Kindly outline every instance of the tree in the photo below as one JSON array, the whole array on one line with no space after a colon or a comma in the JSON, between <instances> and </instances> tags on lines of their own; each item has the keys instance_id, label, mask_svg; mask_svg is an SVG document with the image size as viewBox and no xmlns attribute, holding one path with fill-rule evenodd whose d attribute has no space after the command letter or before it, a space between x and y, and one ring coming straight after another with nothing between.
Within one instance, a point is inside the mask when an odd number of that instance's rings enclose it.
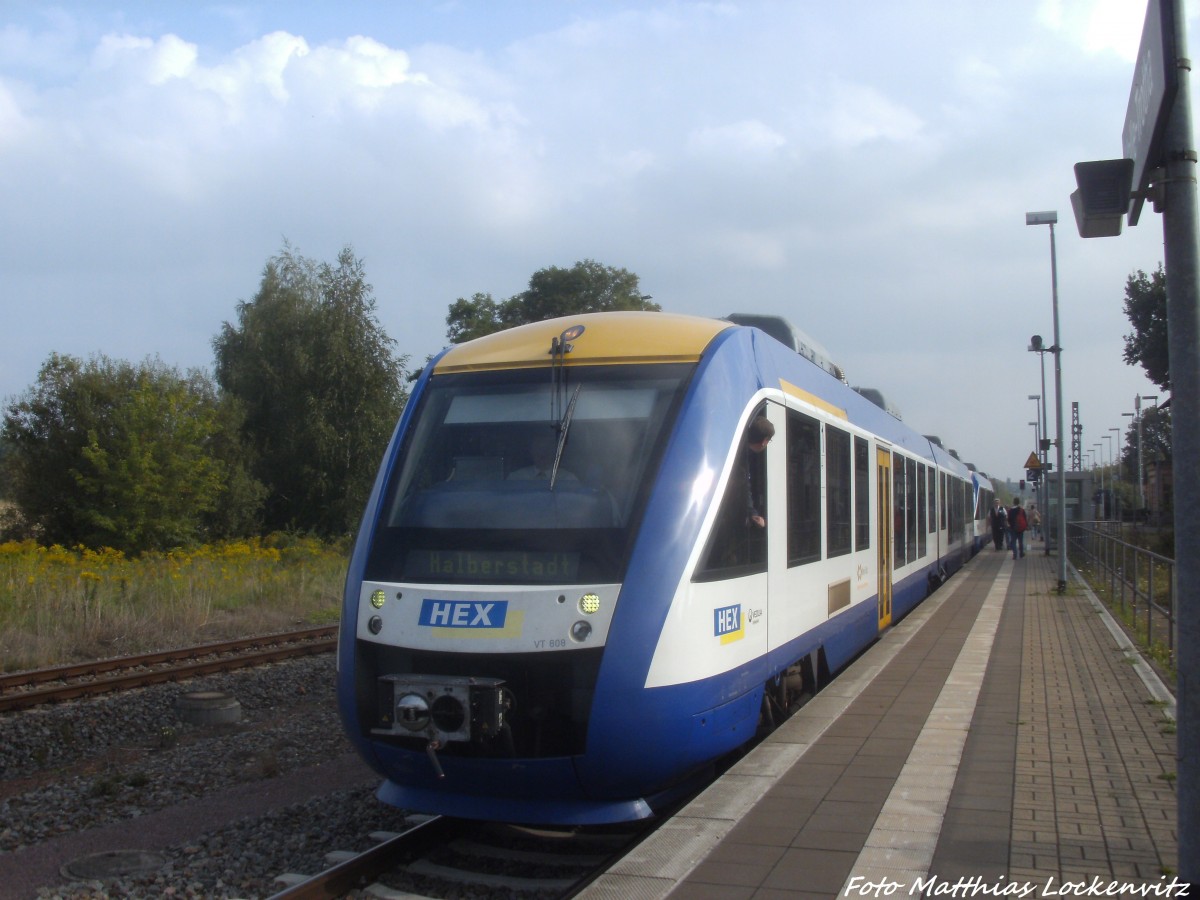
<instances>
[{"instance_id":1,"label":"tree","mask_svg":"<svg viewBox=\"0 0 1200 900\"><path fill-rule=\"evenodd\" d=\"M660 311L661 307L640 291L638 276L623 269L605 266L591 260L585 260L568 269L553 267L540 270L531 277L528 289L498 304L488 294L476 293L470 300L458 299L451 305L446 319L448 339L454 344L520 325L574 314L623 310Z\"/></svg>"},{"instance_id":2,"label":"tree","mask_svg":"<svg viewBox=\"0 0 1200 900\"><path fill-rule=\"evenodd\" d=\"M254 472L268 487L264 519L268 529L298 529L326 536L342 535L356 526L386 444L408 395L403 386L405 358L393 355L394 342L378 323L372 289L365 279L363 265L347 246L332 266L296 255L286 243L283 251L267 262L255 299L237 304L237 325L226 322L213 342L218 383L245 407L244 435L254 451Z\"/></svg>"},{"instance_id":3,"label":"tree","mask_svg":"<svg viewBox=\"0 0 1200 900\"><path fill-rule=\"evenodd\" d=\"M37 383L7 408L4 419L5 471L12 500L19 506L25 526L45 541L69 545L106 546L128 552L169 549L223 536L253 520L262 493L245 472L237 437L238 409L220 399L209 377L197 371L184 375L154 359L136 366L99 356L88 361L55 354L41 367Z\"/></svg>"},{"instance_id":4,"label":"tree","mask_svg":"<svg viewBox=\"0 0 1200 900\"><path fill-rule=\"evenodd\" d=\"M1162 264L1149 277L1141 269L1128 278L1125 291L1124 310L1135 331L1125 336L1124 360L1130 365L1141 364L1148 378L1164 391L1170 391L1166 282Z\"/></svg>"},{"instance_id":5,"label":"tree","mask_svg":"<svg viewBox=\"0 0 1200 900\"><path fill-rule=\"evenodd\" d=\"M446 320L448 328L447 335L451 343L460 343L490 334L501 329L499 307L490 294L475 293L470 300L459 298L451 305Z\"/></svg>"}]
</instances>

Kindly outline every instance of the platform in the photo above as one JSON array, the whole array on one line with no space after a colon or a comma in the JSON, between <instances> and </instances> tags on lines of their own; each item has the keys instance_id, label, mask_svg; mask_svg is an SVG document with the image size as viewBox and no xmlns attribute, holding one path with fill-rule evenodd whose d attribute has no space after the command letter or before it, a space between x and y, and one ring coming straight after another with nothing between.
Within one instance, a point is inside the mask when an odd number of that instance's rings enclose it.
<instances>
[{"instance_id":1,"label":"platform","mask_svg":"<svg viewBox=\"0 0 1200 900\"><path fill-rule=\"evenodd\" d=\"M1072 574L1066 595L1057 595L1057 560L1035 542L1021 560L1004 551L984 550L760 746L579 896L593 900L879 897L1080 896L1178 896L1176 826L1174 700L1089 590Z\"/></svg>"}]
</instances>

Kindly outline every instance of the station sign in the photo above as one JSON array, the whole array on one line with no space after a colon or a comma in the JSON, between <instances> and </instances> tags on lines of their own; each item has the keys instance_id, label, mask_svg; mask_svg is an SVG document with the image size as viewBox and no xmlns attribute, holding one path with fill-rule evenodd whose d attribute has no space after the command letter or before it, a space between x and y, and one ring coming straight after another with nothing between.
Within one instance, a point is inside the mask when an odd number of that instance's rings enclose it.
<instances>
[{"instance_id":1,"label":"station sign","mask_svg":"<svg viewBox=\"0 0 1200 900\"><path fill-rule=\"evenodd\" d=\"M1175 3L1182 0L1149 0L1122 135L1123 157L1134 162L1131 186L1135 196L1128 214L1128 225L1137 225L1149 181L1149 174L1161 165L1163 135L1177 89L1176 76Z\"/></svg>"}]
</instances>

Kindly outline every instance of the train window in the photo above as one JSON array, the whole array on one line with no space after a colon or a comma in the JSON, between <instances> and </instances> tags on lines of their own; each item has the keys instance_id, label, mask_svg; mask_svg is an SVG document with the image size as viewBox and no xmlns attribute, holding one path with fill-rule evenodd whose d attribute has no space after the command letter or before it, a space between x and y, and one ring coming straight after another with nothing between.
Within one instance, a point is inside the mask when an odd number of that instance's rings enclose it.
<instances>
[{"instance_id":1,"label":"train window","mask_svg":"<svg viewBox=\"0 0 1200 900\"><path fill-rule=\"evenodd\" d=\"M870 508L869 481L870 475L868 442L864 438L854 437L855 525L856 536L855 543L856 551L870 548Z\"/></svg>"},{"instance_id":2,"label":"train window","mask_svg":"<svg viewBox=\"0 0 1200 900\"><path fill-rule=\"evenodd\" d=\"M787 415L787 526L788 565L793 566L819 560L821 556L821 535L822 529L820 427L818 421L789 409Z\"/></svg>"},{"instance_id":3,"label":"train window","mask_svg":"<svg viewBox=\"0 0 1200 900\"><path fill-rule=\"evenodd\" d=\"M941 495L940 518L940 525L942 530L946 530L948 526L947 519L947 512L950 501L948 490L947 474L943 471L940 477Z\"/></svg>"},{"instance_id":4,"label":"train window","mask_svg":"<svg viewBox=\"0 0 1200 900\"><path fill-rule=\"evenodd\" d=\"M964 505L966 501L964 486L960 480L954 479L951 486L951 492L952 500L950 514L950 526L949 543L954 544L962 538L962 527L964 516Z\"/></svg>"},{"instance_id":5,"label":"train window","mask_svg":"<svg viewBox=\"0 0 1200 900\"><path fill-rule=\"evenodd\" d=\"M917 479L917 463L915 459L908 458L906 462L906 521L907 525L906 542L906 557L909 563L915 561L918 557L917 547L918 513L917 492L918 488Z\"/></svg>"},{"instance_id":6,"label":"train window","mask_svg":"<svg viewBox=\"0 0 1200 900\"><path fill-rule=\"evenodd\" d=\"M905 459L898 454L893 454L893 505L894 539L893 544L894 565L897 569L907 563L906 552L905 529L906 525L905 506L906 491L905 486Z\"/></svg>"},{"instance_id":7,"label":"train window","mask_svg":"<svg viewBox=\"0 0 1200 900\"><path fill-rule=\"evenodd\" d=\"M433 378L424 392L380 504L381 516L367 559L368 580L456 583L600 582L620 580L637 521L692 367L683 365L643 366L583 367L570 370L567 384L552 384L544 370L513 370L445 375ZM548 445L552 459L549 473L540 458Z\"/></svg>"},{"instance_id":8,"label":"train window","mask_svg":"<svg viewBox=\"0 0 1200 900\"><path fill-rule=\"evenodd\" d=\"M936 497L936 491L938 474L935 468L930 467L928 482L927 481L928 491L929 531L937 531L938 515Z\"/></svg>"},{"instance_id":9,"label":"train window","mask_svg":"<svg viewBox=\"0 0 1200 900\"><path fill-rule=\"evenodd\" d=\"M695 577L696 581L709 581L766 571L767 563L766 521L768 500L766 455L755 422L765 414L765 404L755 412L739 446L714 527Z\"/></svg>"},{"instance_id":10,"label":"train window","mask_svg":"<svg viewBox=\"0 0 1200 900\"><path fill-rule=\"evenodd\" d=\"M927 552L927 535L928 531L927 504L927 487L928 469L925 464L919 464L918 471L918 482L917 491L918 495L917 530L917 552L918 558L923 558Z\"/></svg>"},{"instance_id":11,"label":"train window","mask_svg":"<svg viewBox=\"0 0 1200 900\"><path fill-rule=\"evenodd\" d=\"M826 472L827 558L848 554L851 550L852 536L852 518L851 513L852 481L851 436L842 430L826 426Z\"/></svg>"}]
</instances>

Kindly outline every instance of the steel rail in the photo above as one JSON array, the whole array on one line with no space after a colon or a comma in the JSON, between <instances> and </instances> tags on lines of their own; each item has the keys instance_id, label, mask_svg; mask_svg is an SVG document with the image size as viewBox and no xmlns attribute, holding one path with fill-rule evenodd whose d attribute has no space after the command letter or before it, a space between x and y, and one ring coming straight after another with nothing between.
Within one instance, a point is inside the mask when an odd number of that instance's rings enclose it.
<instances>
[{"instance_id":1,"label":"steel rail","mask_svg":"<svg viewBox=\"0 0 1200 900\"><path fill-rule=\"evenodd\" d=\"M337 626L324 627L215 643L179 649L48 668L0 676L0 712L27 708L46 703L167 682L331 651L336 648ZM31 688L32 684L49 686Z\"/></svg>"},{"instance_id":2,"label":"steel rail","mask_svg":"<svg viewBox=\"0 0 1200 900\"><path fill-rule=\"evenodd\" d=\"M406 855L426 853L430 848L444 843L463 826L461 820L438 816L421 823L379 844L304 881L289 887L271 896L270 900L323 900L343 897L352 891L363 888L396 867L399 859Z\"/></svg>"}]
</instances>

